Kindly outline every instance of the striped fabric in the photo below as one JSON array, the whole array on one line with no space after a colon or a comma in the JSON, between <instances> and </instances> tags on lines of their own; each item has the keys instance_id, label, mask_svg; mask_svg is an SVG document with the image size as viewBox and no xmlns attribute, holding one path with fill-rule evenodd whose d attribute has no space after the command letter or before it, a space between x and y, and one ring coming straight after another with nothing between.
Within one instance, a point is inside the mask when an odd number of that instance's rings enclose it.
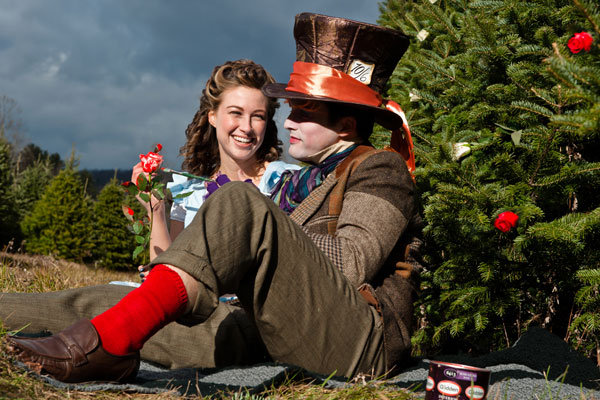
<instances>
[{"instance_id":1,"label":"striped fabric","mask_svg":"<svg viewBox=\"0 0 600 400\"><path fill-rule=\"evenodd\" d=\"M327 175L335 169L339 163L349 155L358 145L354 145L342 151L327 157L322 163L315 166L308 166L296 171L286 171L282 176L279 182L271 193L271 199L285 212L289 215L293 212L296 207L316 188L326 179Z\"/></svg>"}]
</instances>

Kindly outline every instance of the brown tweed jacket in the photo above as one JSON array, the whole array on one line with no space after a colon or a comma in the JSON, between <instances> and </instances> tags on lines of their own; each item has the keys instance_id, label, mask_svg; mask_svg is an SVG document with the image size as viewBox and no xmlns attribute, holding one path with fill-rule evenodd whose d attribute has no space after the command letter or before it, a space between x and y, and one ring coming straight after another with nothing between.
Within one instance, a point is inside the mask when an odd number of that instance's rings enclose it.
<instances>
[{"instance_id":1,"label":"brown tweed jacket","mask_svg":"<svg viewBox=\"0 0 600 400\"><path fill-rule=\"evenodd\" d=\"M366 146L359 146L348 158L358 160L354 165L340 164L336 170L298 206L290 216L297 223L302 226L305 231L358 290L366 290L374 296L384 321L385 348L389 369L401 364L409 357L413 309L418 277L421 267L418 255L421 242L421 220L416 208L414 196L414 185L403 159L399 154L387 151L379 151ZM338 195L339 199L331 198Z\"/></svg>"}]
</instances>

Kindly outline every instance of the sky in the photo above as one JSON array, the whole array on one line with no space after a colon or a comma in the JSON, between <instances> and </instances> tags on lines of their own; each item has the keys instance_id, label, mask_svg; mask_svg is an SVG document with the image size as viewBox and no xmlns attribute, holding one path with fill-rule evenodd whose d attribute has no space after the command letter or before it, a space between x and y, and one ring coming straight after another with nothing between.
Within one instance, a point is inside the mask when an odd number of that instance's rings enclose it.
<instances>
[{"instance_id":1,"label":"sky","mask_svg":"<svg viewBox=\"0 0 600 400\"><path fill-rule=\"evenodd\" d=\"M287 82L295 57L293 33L294 16L301 12L312 12L376 23L380 10L376 0L135 0L0 0L0 94L15 101L17 107L11 110L9 117L21 122L20 139L22 144L33 143L50 153L57 153L66 160L74 149L81 169L129 169L139 160L138 156L151 150L154 143L162 143L167 167L180 168L182 160L178 153L185 140L185 131L199 105L199 96L213 67L228 60L248 58L261 64L272 73L278 82ZM288 138L282 127L287 111L283 105L277 116L281 140Z\"/></svg>"}]
</instances>

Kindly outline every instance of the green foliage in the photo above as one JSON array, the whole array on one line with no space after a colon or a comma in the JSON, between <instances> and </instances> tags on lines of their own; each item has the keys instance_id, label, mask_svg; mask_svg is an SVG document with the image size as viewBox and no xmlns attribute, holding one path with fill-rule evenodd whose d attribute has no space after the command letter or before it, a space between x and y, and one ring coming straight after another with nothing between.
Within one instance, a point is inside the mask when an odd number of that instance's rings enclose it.
<instances>
[{"instance_id":1,"label":"green foliage","mask_svg":"<svg viewBox=\"0 0 600 400\"><path fill-rule=\"evenodd\" d=\"M52 180L39 200L34 204L33 209L22 221L21 226L25 239L25 247L26 251L37 254L51 254L63 259L77 261L89 261L93 244L93 230L90 200L85 195L83 185L72 162Z\"/></svg>"},{"instance_id":2,"label":"green foliage","mask_svg":"<svg viewBox=\"0 0 600 400\"><path fill-rule=\"evenodd\" d=\"M112 269L136 269L140 262L136 263L131 259L131 254L136 246L134 238L128 228L128 220L123 216L122 207L124 197L124 193L121 186L116 180L111 180L100 192L94 207L95 225L94 223L95 243L93 254L94 258L99 265Z\"/></svg>"},{"instance_id":3,"label":"green foliage","mask_svg":"<svg viewBox=\"0 0 600 400\"><path fill-rule=\"evenodd\" d=\"M18 214L20 222L32 210L34 205L41 197L52 178L52 166L48 159L33 162L24 170L18 174L15 183L15 194Z\"/></svg>"},{"instance_id":4,"label":"green foliage","mask_svg":"<svg viewBox=\"0 0 600 400\"><path fill-rule=\"evenodd\" d=\"M13 237L18 239L19 231L17 216L17 211L13 189L13 182L11 156L11 145L5 140L4 136L0 135L0 249L9 242Z\"/></svg>"},{"instance_id":5,"label":"green foliage","mask_svg":"<svg viewBox=\"0 0 600 400\"><path fill-rule=\"evenodd\" d=\"M393 76L389 96L401 104L409 120L416 148L418 190L422 198L428 268L423 277L422 296L418 314L422 326L413 339L417 352L454 351L484 352L510 346L530 323L540 324L558 334L567 334L571 310L586 318L588 337L577 336L586 350L596 346L590 333L600 316L589 304L575 301L575 294L583 285L576 275L599 266L600 196L593 188L600 184L600 51L599 8L585 0L497 0L493 1L427 0L410 1L388 0L381 4L380 24L400 29L414 38ZM586 30L594 35L593 51L571 55L566 45L573 33ZM520 216L518 226L505 234L492 225L498 214L509 209ZM598 289L592 283L587 292Z\"/></svg>"},{"instance_id":6,"label":"green foliage","mask_svg":"<svg viewBox=\"0 0 600 400\"><path fill-rule=\"evenodd\" d=\"M29 143L20 151L17 157L16 163L17 175L31 166L41 163L45 164L53 176L57 175L64 166L64 163L61 159L58 153L49 154L46 150L43 150L38 146L32 143Z\"/></svg>"}]
</instances>

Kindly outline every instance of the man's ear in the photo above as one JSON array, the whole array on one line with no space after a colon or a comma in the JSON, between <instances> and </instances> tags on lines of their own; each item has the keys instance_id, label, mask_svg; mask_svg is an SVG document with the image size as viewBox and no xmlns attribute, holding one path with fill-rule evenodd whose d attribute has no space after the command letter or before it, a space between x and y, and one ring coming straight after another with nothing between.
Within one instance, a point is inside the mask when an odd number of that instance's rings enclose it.
<instances>
[{"instance_id":1,"label":"man's ear","mask_svg":"<svg viewBox=\"0 0 600 400\"><path fill-rule=\"evenodd\" d=\"M341 118L338 122L338 128L337 132L340 137L345 140L352 139L358 136L357 127L357 122L355 117L351 116L346 116Z\"/></svg>"},{"instance_id":2,"label":"man's ear","mask_svg":"<svg viewBox=\"0 0 600 400\"><path fill-rule=\"evenodd\" d=\"M208 113L208 121L215 129L216 127L216 121L215 112L214 110L210 110Z\"/></svg>"}]
</instances>

